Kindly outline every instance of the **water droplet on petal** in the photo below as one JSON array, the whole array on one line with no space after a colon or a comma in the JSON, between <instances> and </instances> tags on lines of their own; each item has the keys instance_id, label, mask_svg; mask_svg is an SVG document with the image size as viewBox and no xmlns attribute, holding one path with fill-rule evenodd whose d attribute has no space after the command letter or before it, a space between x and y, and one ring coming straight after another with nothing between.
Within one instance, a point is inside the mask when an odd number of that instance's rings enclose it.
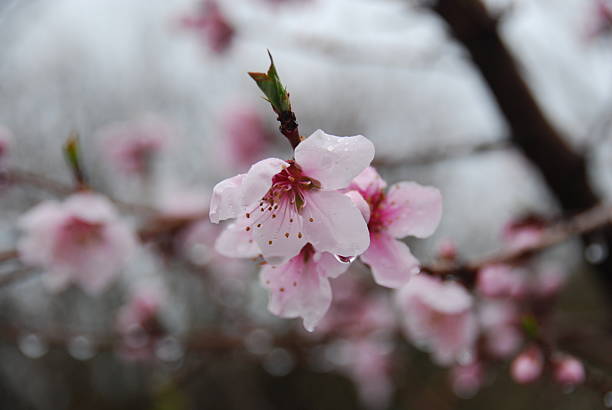
<instances>
[{"instance_id":1,"label":"water droplet on petal","mask_svg":"<svg viewBox=\"0 0 612 410\"><path fill-rule=\"evenodd\" d=\"M32 333L23 336L19 338L18 342L18 346L21 352L26 356L30 358L35 359L39 358L45 355L48 351L48 346L44 340L40 337Z\"/></svg>"},{"instance_id":2,"label":"water droplet on petal","mask_svg":"<svg viewBox=\"0 0 612 410\"><path fill-rule=\"evenodd\" d=\"M358 257L354 256L349 256L349 257L338 255L334 255L336 259L337 260L342 263L346 263L349 264L353 262Z\"/></svg>"},{"instance_id":3,"label":"water droplet on petal","mask_svg":"<svg viewBox=\"0 0 612 410\"><path fill-rule=\"evenodd\" d=\"M88 337L82 336L77 336L69 340L67 347L69 354L73 357L78 360L87 360L92 358L96 353L94 344L92 342Z\"/></svg>"}]
</instances>

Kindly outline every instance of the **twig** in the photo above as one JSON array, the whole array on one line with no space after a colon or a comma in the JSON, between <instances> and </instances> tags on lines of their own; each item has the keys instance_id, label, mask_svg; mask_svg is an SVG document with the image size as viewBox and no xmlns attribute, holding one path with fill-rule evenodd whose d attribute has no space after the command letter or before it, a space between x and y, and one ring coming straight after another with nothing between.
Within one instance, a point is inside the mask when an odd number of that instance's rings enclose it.
<instances>
[{"instance_id":1,"label":"twig","mask_svg":"<svg viewBox=\"0 0 612 410\"><path fill-rule=\"evenodd\" d=\"M473 144L467 144L443 147L399 157L377 157L373 162L373 166L380 167L413 166L411 165L426 165L456 158L479 154L504 150L511 148L512 144L506 139L503 140Z\"/></svg>"},{"instance_id":2,"label":"twig","mask_svg":"<svg viewBox=\"0 0 612 410\"><path fill-rule=\"evenodd\" d=\"M478 271L485 266L495 264L509 264L563 242L573 237L580 236L607 226L612 223L612 205L601 205L577 215L572 218L558 223L544 230L540 240L532 245L516 249L504 250L484 258L462 263L441 263L422 267L421 271L427 274L447 278L456 278L470 287L474 285Z\"/></svg>"}]
</instances>

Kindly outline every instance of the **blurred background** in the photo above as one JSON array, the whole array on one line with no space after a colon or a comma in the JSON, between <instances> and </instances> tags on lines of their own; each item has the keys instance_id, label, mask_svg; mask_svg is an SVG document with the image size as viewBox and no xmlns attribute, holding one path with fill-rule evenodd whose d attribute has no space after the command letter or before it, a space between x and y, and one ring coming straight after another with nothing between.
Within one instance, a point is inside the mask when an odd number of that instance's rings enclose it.
<instances>
[{"instance_id":1,"label":"blurred background","mask_svg":"<svg viewBox=\"0 0 612 410\"><path fill-rule=\"evenodd\" d=\"M120 201L145 207L124 214L135 227L162 223L166 217L193 221L144 242L119 280L105 293L95 298L74 287L59 293L49 292L38 273L0 287L0 409L318 409L594 409L612 405L612 395L586 386L568 390L545 379L525 387L510 381L507 360L488 373L478 390L457 388L448 371L396 333L392 291L373 287L366 266L357 263L333 285L336 297L323 331L307 334L298 320L283 320L268 314L266 293L257 280L258 263L225 259L212 249L218 229L205 218L212 187L222 179L245 171L251 163L269 156L290 157L290 146L278 131L277 119L246 72L267 70L269 49L288 92L303 136L320 129L334 135L365 135L375 143L377 169L390 184L404 179L438 187L444 196L444 217L434 237L409 244L422 263L431 263L450 239L465 260L486 255L503 247L501 232L508 222L532 212L553 217L561 211L536 169L509 143L510 131L498 105L461 44L455 41L441 18L429 8L435 2L399 0L226 0L210 3L187 0L0 0L0 120L9 141L3 168L44 177L35 184L6 182L0 194L0 246L13 250L19 234L14 221L39 201L56 197L72 179L60 149L71 131L79 132L86 173L93 188ZM587 158L588 175L601 198L612 196L612 75L609 31L612 21L597 0L489 0L485 7L500 20L498 29L543 112L575 150ZM571 241L538 257L561 268L568 275L554 314L561 329L603 329L608 322L605 293L583 260L579 241ZM134 302L146 304L148 328L121 338L126 314ZM344 326L333 321L361 321L368 320L368 342L334 331ZM611 377L610 344L597 344L608 360L599 370ZM0 271L7 277L22 266L15 260L1 263ZM590 248L596 255L608 249Z\"/></svg>"}]
</instances>

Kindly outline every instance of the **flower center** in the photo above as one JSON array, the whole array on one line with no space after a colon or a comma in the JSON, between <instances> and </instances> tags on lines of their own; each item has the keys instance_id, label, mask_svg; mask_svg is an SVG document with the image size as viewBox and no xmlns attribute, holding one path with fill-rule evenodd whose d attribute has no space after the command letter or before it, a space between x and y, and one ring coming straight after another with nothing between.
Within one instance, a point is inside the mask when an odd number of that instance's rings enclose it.
<instances>
[{"instance_id":1,"label":"flower center","mask_svg":"<svg viewBox=\"0 0 612 410\"><path fill-rule=\"evenodd\" d=\"M320 183L317 181L304 175L301 168L293 161L288 161L291 165L272 177L273 185L263 199L268 205L273 207L286 200L288 200L291 205L295 205L297 211L301 210L305 204L304 197L304 192L315 189L320 189Z\"/></svg>"},{"instance_id":2,"label":"flower center","mask_svg":"<svg viewBox=\"0 0 612 410\"><path fill-rule=\"evenodd\" d=\"M64 232L72 239L73 243L84 247L101 241L102 237L102 224L98 223L93 223L77 217L71 217L64 226Z\"/></svg>"},{"instance_id":3,"label":"flower center","mask_svg":"<svg viewBox=\"0 0 612 410\"><path fill-rule=\"evenodd\" d=\"M368 227L371 232L378 232L385 229L385 216L383 207L381 205L385 198L385 194L382 190L367 198L367 202L370 207L371 213L370 218L368 222Z\"/></svg>"}]
</instances>

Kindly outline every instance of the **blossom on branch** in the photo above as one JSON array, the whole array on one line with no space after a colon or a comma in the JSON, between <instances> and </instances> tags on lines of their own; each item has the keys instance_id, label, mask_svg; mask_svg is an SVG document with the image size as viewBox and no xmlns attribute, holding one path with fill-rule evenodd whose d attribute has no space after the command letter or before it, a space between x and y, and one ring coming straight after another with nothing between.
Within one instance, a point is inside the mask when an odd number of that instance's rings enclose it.
<instances>
[{"instance_id":1,"label":"blossom on branch","mask_svg":"<svg viewBox=\"0 0 612 410\"><path fill-rule=\"evenodd\" d=\"M332 292L329 279L338 277L347 270L349 263L342 262L327 252L323 253L318 252L308 243L298 255L279 266L266 265L261 269L260 280L262 284L269 292L269 300L268 309L275 315L286 318L302 317L306 330L312 331L328 310L332 300Z\"/></svg>"},{"instance_id":2,"label":"blossom on branch","mask_svg":"<svg viewBox=\"0 0 612 410\"><path fill-rule=\"evenodd\" d=\"M252 240L268 263L280 264L298 254L308 242L318 251L346 257L359 255L369 247L369 238L367 226L360 212L348 196L339 191L348 186L353 178L369 165L374 156L374 145L364 136L336 137L319 130L298 145L295 151L295 160L285 161L274 158L265 159L253 165L248 172L225 180L215 186L210 207L210 218L213 223L237 217L236 223L230 226L228 230L242 229L252 235ZM244 257L244 253L236 251L234 257Z\"/></svg>"},{"instance_id":3,"label":"blossom on branch","mask_svg":"<svg viewBox=\"0 0 612 410\"><path fill-rule=\"evenodd\" d=\"M361 195L369 207L369 212L363 213L367 221L370 234L370 245L366 252L361 256L361 260L371 267L375 281L380 285L392 288L398 288L405 284L410 278L419 271L419 262L412 254L406 244L398 239L408 236L423 238L430 236L438 226L442 216L442 199L440 191L436 188L423 186L413 182L401 182L394 185L385 192L386 184L373 167L368 167L354 179L348 189L356 191Z\"/></svg>"},{"instance_id":4,"label":"blossom on branch","mask_svg":"<svg viewBox=\"0 0 612 410\"><path fill-rule=\"evenodd\" d=\"M441 365L451 365L459 360L472 355L478 331L477 321L472 309L473 299L464 287L454 282L443 282L435 278L423 275L418 275L410 280L397 294L397 301L403 316L403 323L406 336L418 347L430 352L437 363Z\"/></svg>"},{"instance_id":5,"label":"blossom on branch","mask_svg":"<svg viewBox=\"0 0 612 410\"><path fill-rule=\"evenodd\" d=\"M201 3L197 13L193 16L184 17L181 21L183 27L194 31L199 35L202 42L210 47L214 52L219 54L225 52L230 46L235 35L235 31L233 27L221 10L218 3L213 0L206 0Z\"/></svg>"},{"instance_id":6,"label":"blossom on branch","mask_svg":"<svg viewBox=\"0 0 612 410\"><path fill-rule=\"evenodd\" d=\"M104 197L90 192L73 194L63 202L51 201L42 202L22 216L18 222L23 234L17 245L19 255L24 263L45 269L47 282L53 289L62 289L72 282L91 294L97 294L105 289L125 265L136 246L136 239L134 234L126 223L120 219L112 203Z\"/></svg>"}]
</instances>

